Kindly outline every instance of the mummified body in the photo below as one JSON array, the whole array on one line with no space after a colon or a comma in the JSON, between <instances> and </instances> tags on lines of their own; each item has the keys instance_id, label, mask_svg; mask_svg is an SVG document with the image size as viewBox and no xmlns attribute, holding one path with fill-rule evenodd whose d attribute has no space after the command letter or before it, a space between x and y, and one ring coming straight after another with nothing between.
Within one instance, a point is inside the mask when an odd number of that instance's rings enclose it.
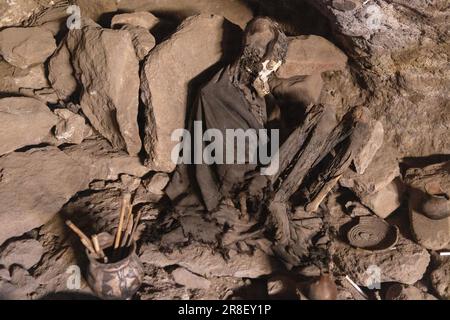
<instances>
[{"instance_id":1,"label":"mummified body","mask_svg":"<svg viewBox=\"0 0 450 320\"><path fill-rule=\"evenodd\" d=\"M273 72L283 63L287 48L288 40L276 23L266 18L257 18L249 23L245 31L242 54L235 62L219 71L201 90L195 104L191 121L202 121L204 130L217 129L225 134L226 129L250 129L281 128L281 147L279 151L279 170L271 176L261 175L257 164L215 164L179 165L166 192L172 200L179 216L200 215L215 226L211 232L219 232L212 239L220 238L222 247L232 246L245 241L245 247L261 244L260 239L271 240L271 248L264 247L260 249L276 254L289 266L300 264L303 256L307 255L310 241L296 215L291 213L291 198L299 189L304 215L318 210L320 204L342 174L350 165L356 154L367 141L370 133L370 112L365 108L355 108L336 125L334 110L317 104L322 84L320 74L282 79L276 77ZM293 126L291 121L280 121L280 114L286 106L297 110L288 117L299 121ZM217 231L216 225L223 226Z\"/></svg>"}]
</instances>

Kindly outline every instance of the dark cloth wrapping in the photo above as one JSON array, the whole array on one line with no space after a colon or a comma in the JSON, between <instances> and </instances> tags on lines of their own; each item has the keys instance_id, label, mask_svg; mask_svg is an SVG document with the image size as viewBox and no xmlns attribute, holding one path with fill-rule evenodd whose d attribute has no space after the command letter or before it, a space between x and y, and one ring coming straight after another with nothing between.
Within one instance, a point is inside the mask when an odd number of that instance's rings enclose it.
<instances>
[{"instance_id":1,"label":"dark cloth wrapping","mask_svg":"<svg viewBox=\"0 0 450 320\"><path fill-rule=\"evenodd\" d=\"M203 132L208 129L218 129L224 137L223 142L224 158L226 153L226 129L240 129L244 130L251 129L262 129L263 125L257 118L252 110L259 110L262 114L266 113L264 100L257 100L252 104L248 99L248 94L244 94L243 90L232 83L232 75L230 65L217 73L200 91L195 103L190 124L196 121L202 121L203 127ZM179 165L170 184L166 189L166 193L173 201L187 195L189 200L178 201L175 206L193 206L203 203L208 211L214 210L222 198L231 196L245 180L246 174L255 170L257 165L252 163L236 164L237 153L235 147L235 164L217 164L209 165L204 163L191 165ZM196 189L201 196L201 200L191 193ZM202 151L207 144L203 142ZM192 135L192 141L197 140ZM248 149L246 144L246 154ZM196 185L191 184L195 181ZM191 136L193 131L191 127Z\"/></svg>"}]
</instances>

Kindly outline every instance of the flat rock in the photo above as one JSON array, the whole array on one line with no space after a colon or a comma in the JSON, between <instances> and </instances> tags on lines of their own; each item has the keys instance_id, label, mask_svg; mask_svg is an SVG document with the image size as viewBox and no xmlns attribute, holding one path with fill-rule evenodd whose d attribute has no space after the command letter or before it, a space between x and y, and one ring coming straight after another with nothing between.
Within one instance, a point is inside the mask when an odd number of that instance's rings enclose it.
<instances>
[{"instance_id":1,"label":"flat rock","mask_svg":"<svg viewBox=\"0 0 450 320\"><path fill-rule=\"evenodd\" d=\"M26 239L12 242L8 244L0 254L0 264L8 267L14 264L20 265L26 269L29 269L35 265L40 261L42 256L44 252L44 248L42 246L39 241L32 239Z\"/></svg>"},{"instance_id":2,"label":"flat rock","mask_svg":"<svg viewBox=\"0 0 450 320\"><path fill-rule=\"evenodd\" d=\"M176 0L149 1L147 0L121 0L118 4L119 10L130 11L140 11L163 12L168 15L176 18L182 20L190 16L198 14L212 14L221 15L233 23L238 25L242 28L245 28L247 22L251 20L253 16L251 8L243 2L238 0L198 0L194 1Z\"/></svg>"},{"instance_id":3,"label":"flat rock","mask_svg":"<svg viewBox=\"0 0 450 320\"><path fill-rule=\"evenodd\" d=\"M44 224L52 218L75 193L86 188L88 183L88 179L84 168L56 147L45 147L47 148L34 149L24 152L16 152L0 157L0 244L9 238L21 235Z\"/></svg>"},{"instance_id":4,"label":"flat rock","mask_svg":"<svg viewBox=\"0 0 450 320\"><path fill-rule=\"evenodd\" d=\"M61 143L79 144L88 136L92 133L91 129L86 123L85 119L81 116L72 112L67 109L57 109L53 112L58 116L59 120L56 125L54 134L57 140Z\"/></svg>"},{"instance_id":5,"label":"flat rock","mask_svg":"<svg viewBox=\"0 0 450 320\"><path fill-rule=\"evenodd\" d=\"M368 271L370 266L375 265L381 269L381 282L397 282L412 285L422 278L427 268L430 261L430 256L426 249L405 238L400 237L395 249L391 250L375 252L354 248L342 242L337 241L332 244L333 255L333 259L339 269L347 275L360 286L366 286L372 273Z\"/></svg>"},{"instance_id":6,"label":"flat rock","mask_svg":"<svg viewBox=\"0 0 450 320\"><path fill-rule=\"evenodd\" d=\"M46 88L50 86L50 84L47 79L46 74L45 68L44 64L35 65L27 69L21 69L13 66L8 63L0 58L0 77L3 81L0 81L0 92L13 93L20 93L20 90L24 88L33 89L37 89Z\"/></svg>"},{"instance_id":7,"label":"flat rock","mask_svg":"<svg viewBox=\"0 0 450 320\"><path fill-rule=\"evenodd\" d=\"M13 27L15 28L7 28L1 31L0 32L0 53L7 62L17 67L24 69L36 64L42 63L56 50L56 44L52 33L45 29L39 27L19 28Z\"/></svg>"},{"instance_id":8,"label":"flat rock","mask_svg":"<svg viewBox=\"0 0 450 320\"><path fill-rule=\"evenodd\" d=\"M148 54L155 46L155 39L151 33L146 29L142 27L129 25L126 25L121 28L121 30L127 30L130 34L132 38L133 45L137 56L140 61L144 59Z\"/></svg>"},{"instance_id":9,"label":"flat rock","mask_svg":"<svg viewBox=\"0 0 450 320\"><path fill-rule=\"evenodd\" d=\"M417 288L413 286L406 285L400 284L395 284L390 286L386 293L386 299L389 300L437 300L437 298L432 295Z\"/></svg>"},{"instance_id":10,"label":"flat rock","mask_svg":"<svg viewBox=\"0 0 450 320\"><path fill-rule=\"evenodd\" d=\"M450 260L448 260L440 264L431 274L431 282L434 289L439 296L443 299L450 300Z\"/></svg>"},{"instance_id":11,"label":"flat rock","mask_svg":"<svg viewBox=\"0 0 450 320\"><path fill-rule=\"evenodd\" d=\"M268 256L258 249L254 251L252 255L246 254L239 254L234 251L230 252L230 258L225 260L220 253L214 252L209 246L193 243L185 247L175 250L171 253L161 253L156 246L152 244L147 244L142 247L140 258L142 262L154 265L160 267L164 267L172 265L179 265L196 274L204 276L208 278L214 276L221 277L226 276L248 278L256 278L273 273L275 266L274 261Z\"/></svg>"},{"instance_id":12,"label":"flat rock","mask_svg":"<svg viewBox=\"0 0 450 320\"><path fill-rule=\"evenodd\" d=\"M186 287L186 288L193 289L204 289L204 290L208 289L210 285L210 281L202 277L196 275L189 271L184 268L178 268L171 272L175 282Z\"/></svg>"},{"instance_id":13,"label":"flat rock","mask_svg":"<svg viewBox=\"0 0 450 320\"><path fill-rule=\"evenodd\" d=\"M111 28L120 25L129 25L141 27L145 29L149 30L156 26L160 20L151 13L147 11L140 11L138 12L126 13L118 14L114 15L111 22Z\"/></svg>"},{"instance_id":14,"label":"flat rock","mask_svg":"<svg viewBox=\"0 0 450 320\"><path fill-rule=\"evenodd\" d=\"M37 145L51 140L51 129L57 123L57 118L44 103L32 98L22 97L9 97L0 99L0 155L11 152L17 149L30 145Z\"/></svg>"},{"instance_id":15,"label":"flat rock","mask_svg":"<svg viewBox=\"0 0 450 320\"><path fill-rule=\"evenodd\" d=\"M141 177L148 173L150 169L141 164L139 157L129 155L124 152L116 152L105 139L93 136L85 140L80 144L67 147L62 151L81 166L82 166L91 180L117 180L120 174L124 173L132 176Z\"/></svg>"},{"instance_id":16,"label":"flat rock","mask_svg":"<svg viewBox=\"0 0 450 320\"><path fill-rule=\"evenodd\" d=\"M300 75L311 75L317 73L328 71L334 71L343 70L347 63L347 58L345 54L333 44L324 38L313 35L307 36L291 37L290 39L285 63L277 70L277 75L282 78L288 78Z\"/></svg>"},{"instance_id":17,"label":"flat rock","mask_svg":"<svg viewBox=\"0 0 450 320\"><path fill-rule=\"evenodd\" d=\"M66 41L64 39L59 46L50 59L48 65L48 77L51 84L58 96L60 100L67 101L74 94L77 88L77 82L74 75L74 70L71 63L70 59L71 59L69 50L68 49Z\"/></svg>"},{"instance_id":18,"label":"flat rock","mask_svg":"<svg viewBox=\"0 0 450 320\"><path fill-rule=\"evenodd\" d=\"M363 174L372 161L375 155L382 145L383 143L384 132L383 125L378 121L371 119L369 124L370 128L370 133L367 142L363 145L356 151L356 155L353 160L356 170L357 174Z\"/></svg>"},{"instance_id":19,"label":"flat rock","mask_svg":"<svg viewBox=\"0 0 450 320\"><path fill-rule=\"evenodd\" d=\"M87 17L97 22L97 21L101 19L104 14L114 12L118 9L117 3L120 1L114 0L104 0L100 1L82 0L73 0L73 4L80 6L81 16L83 17Z\"/></svg>"},{"instance_id":20,"label":"flat rock","mask_svg":"<svg viewBox=\"0 0 450 320\"><path fill-rule=\"evenodd\" d=\"M342 178L339 180L341 185L350 189L360 198L373 194L389 185L394 179L396 177L400 175L400 171L398 163L397 154L396 150L392 146L385 142L382 147L378 150L370 164L367 168L365 172L361 175L350 169L346 171Z\"/></svg>"},{"instance_id":21,"label":"flat rock","mask_svg":"<svg viewBox=\"0 0 450 320\"><path fill-rule=\"evenodd\" d=\"M174 129L181 129L185 127L185 121L189 89L189 83L203 72L221 60L223 52L222 48L224 44L223 36L227 21L223 17L212 15L198 15L185 20L175 34L152 50L145 61L141 76L141 96L145 104L147 117L145 131L144 148L148 156L147 163L156 171L172 172L176 165L171 159L171 151L178 142L170 140Z\"/></svg>"},{"instance_id":22,"label":"flat rock","mask_svg":"<svg viewBox=\"0 0 450 320\"><path fill-rule=\"evenodd\" d=\"M375 214L384 219L386 218L398 208L399 208L402 202L404 193L406 190L405 186L399 178L397 178L385 187L375 193L366 196L360 199L362 204L363 204L375 213Z\"/></svg>"},{"instance_id":23,"label":"flat rock","mask_svg":"<svg viewBox=\"0 0 450 320\"><path fill-rule=\"evenodd\" d=\"M139 78L139 62L134 51L131 35L126 30L117 30L103 29L88 20L83 20L83 26L80 30L74 29L68 32L67 45L71 54L72 62L77 80L83 87L80 104L83 112L88 118L93 127L109 141L117 150L125 150L131 155L135 155L141 150L141 144L137 120L138 110Z\"/></svg>"}]
</instances>

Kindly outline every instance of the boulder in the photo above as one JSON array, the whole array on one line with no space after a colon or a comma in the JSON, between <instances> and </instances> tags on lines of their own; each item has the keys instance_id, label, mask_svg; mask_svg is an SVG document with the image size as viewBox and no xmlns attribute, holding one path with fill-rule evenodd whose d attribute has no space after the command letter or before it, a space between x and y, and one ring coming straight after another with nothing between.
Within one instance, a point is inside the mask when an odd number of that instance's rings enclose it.
<instances>
[{"instance_id":1,"label":"boulder","mask_svg":"<svg viewBox=\"0 0 450 320\"><path fill-rule=\"evenodd\" d=\"M172 172L176 165L171 159L171 151L178 142L170 140L174 130L184 128L187 109L189 86L192 80L220 61L223 55L224 37L225 28L229 26L223 17L212 15L198 15L186 19L175 34L152 50L145 60L141 75L141 96L144 102L146 109L145 113L147 117L145 131L144 148L148 156L147 164L157 171Z\"/></svg>"},{"instance_id":2,"label":"boulder","mask_svg":"<svg viewBox=\"0 0 450 320\"><path fill-rule=\"evenodd\" d=\"M395 284L390 286L386 293L386 300L437 300L437 298L432 295L425 292L413 286L399 284Z\"/></svg>"},{"instance_id":3,"label":"boulder","mask_svg":"<svg viewBox=\"0 0 450 320\"><path fill-rule=\"evenodd\" d=\"M365 286L372 275L369 268L372 266L376 266L381 269L380 282L397 282L412 285L422 278L430 262L430 256L426 249L405 238L400 237L395 249L384 251L374 252L351 247L351 246L342 242L336 241L332 244L333 255L333 259L337 267L360 286Z\"/></svg>"},{"instance_id":4,"label":"boulder","mask_svg":"<svg viewBox=\"0 0 450 320\"><path fill-rule=\"evenodd\" d=\"M184 268L178 268L171 272L175 282L179 284L184 286L189 289L204 289L204 290L208 289L210 285L210 281L202 277L196 275L192 273Z\"/></svg>"},{"instance_id":5,"label":"boulder","mask_svg":"<svg viewBox=\"0 0 450 320\"><path fill-rule=\"evenodd\" d=\"M367 142L361 146L356 152L353 162L357 173L359 174L363 174L372 161L377 152L383 144L384 130L381 122L371 119L369 123L370 133Z\"/></svg>"},{"instance_id":6,"label":"boulder","mask_svg":"<svg viewBox=\"0 0 450 320\"><path fill-rule=\"evenodd\" d=\"M119 10L128 11L140 11L163 12L167 15L182 20L190 16L198 14L204 14L209 15L214 14L223 16L230 21L244 29L248 21L252 19L253 15L252 11L248 5L241 1L235 0L198 0L194 1L174 0L151 1L145 0L121 0L118 4Z\"/></svg>"},{"instance_id":7,"label":"boulder","mask_svg":"<svg viewBox=\"0 0 450 320\"><path fill-rule=\"evenodd\" d=\"M104 0L100 1L82 0L74 0L72 3L80 7L81 17L86 17L95 21L99 21L103 16L105 14L117 11L118 8L117 3L120 1L114 0Z\"/></svg>"},{"instance_id":8,"label":"boulder","mask_svg":"<svg viewBox=\"0 0 450 320\"><path fill-rule=\"evenodd\" d=\"M81 116L72 112L67 109L57 109L53 112L59 117L59 121L56 125L54 134L57 140L61 143L80 144L85 138L89 136L92 132L91 128L87 125L85 119Z\"/></svg>"},{"instance_id":9,"label":"boulder","mask_svg":"<svg viewBox=\"0 0 450 320\"><path fill-rule=\"evenodd\" d=\"M83 112L88 118L93 127L109 141L117 150L125 150L131 155L135 155L141 150L141 144L137 120L138 110L139 76L139 62L134 51L131 35L126 30L116 30L104 29L88 20L83 20L83 25L81 29L74 29L68 32L67 45L71 55L76 78L83 88L80 103Z\"/></svg>"},{"instance_id":10,"label":"boulder","mask_svg":"<svg viewBox=\"0 0 450 320\"><path fill-rule=\"evenodd\" d=\"M257 249L251 254L240 254L234 251L230 251L229 259L225 260L221 254L213 251L211 247L197 243L194 243L169 253L160 252L156 246L152 244L147 244L142 247L140 257L142 262L160 267L166 267L172 265L178 265L196 274L206 277L211 277L215 276L220 277L230 276L231 277L256 278L273 273L275 266L274 260L269 256Z\"/></svg>"},{"instance_id":11,"label":"boulder","mask_svg":"<svg viewBox=\"0 0 450 320\"><path fill-rule=\"evenodd\" d=\"M0 53L6 61L12 65L22 69L25 69L31 66L42 63L55 51L56 47L55 39L53 38L53 34L47 30L39 27L19 28L15 27L13 28L7 28L1 31L0 32Z\"/></svg>"},{"instance_id":12,"label":"boulder","mask_svg":"<svg viewBox=\"0 0 450 320\"><path fill-rule=\"evenodd\" d=\"M442 262L436 269L432 271L431 276L430 275L432 285L435 291L439 296L439 297L443 299L450 300L450 260L445 261L447 262Z\"/></svg>"},{"instance_id":13,"label":"boulder","mask_svg":"<svg viewBox=\"0 0 450 320\"><path fill-rule=\"evenodd\" d=\"M133 45L137 56L140 61L144 59L147 55L155 46L155 39L147 29L138 26L126 25L121 28L121 30L125 30L129 32L132 38Z\"/></svg>"},{"instance_id":14,"label":"boulder","mask_svg":"<svg viewBox=\"0 0 450 320\"><path fill-rule=\"evenodd\" d=\"M19 25L23 21L30 17L38 8L35 0L17 0L13 1L4 1L0 2L0 29L8 26L14 26Z\"/></svg>"},{"instance_id":15,"label":"boulder","mask_svg":"<svg viewBox=\"0 0 450 320\"><path fill-rule=\"evenodd\" d=\"M46 88L50 86L50 84L47 79L46 74L45 68L44 64L40 64L26 69L21 69L13 66L8 63L0 58L0 77L3 81L0 81L0 92L9 93L20 93L21 89L25 88L30 89L37 89Z\"/></svg>"},{"instance_id":16,"label":"boulder","mask_svg":"<svg viewBox=\"0 0 450 320\"><path fill-rule=\"evenodd\" d=\"M384 143L382 147L378 150L369 166L367 168L365 172L361 175L350 169L348 169L340 180L340 184L345 187L350 189L360 198L373 194L389 185L394 179L400 175L400 171L398 163L397 154L396 150L391 145Z\"/></svg>"},{"instance_id":17,"label":"boulder","mask_svg":"<svg viewBox=\"0 0 450 320\"><path fill-rule=\"evenodd\" d=\"M324 38L313 35L307 35L309 36L290 37L289 42L288 49L285 61L277 71L277 75L282 78L288 78L300 75L310 75L321 72L343 70L346 66L347 62L347 58L345 54L333 44Z\"/></svg>"},{"instance_id":18,"label":"boulder","mask_svg":"<svg viewBox=\"0 0 450 320\"><path fill-rule=\"evenodd\" d=\"M86 188L88 183L88 177L84 168L56 147L45 147L47 148L34 149L24 152L16 152L0 157L0 244L12 237L19 236L28 231L41 226L51 219L75 193Z\"/></svg>"},{"instance_id":19,"label":"boulder","mask_svg":"<svg viewBox=\"0 0 450 320\"><path fill-rule=\"evenodd\" d=\"M44 252L44 248L42 246L39 241L32 239L27 239L25 240L20 240L9 243L0 254L0 264L9 267L14 264L20 265L26 269L29 269L36 265L41 259Z\"/></svg>"},{"instance_id":20,"label":"boulder","mask_svg":"<svg viewBox=\"0 0 450 320\"><path fill-rule=\"evenodd\" d=\"M56 92L60 100L67 101L74 94L77 88L77 82L74 75L74 71L70 59L70 53L68 49L66 41L65 40L61 42L58 48L49 60L48 69L49 72L48 77L53 88Z\"/></svg>"},{"instance_id":21,"label":"boulder","mask_svg":"<svg viewBox=\"0 0 450 320\"><path fill-rule=\"evenodd\" d=\"M116 152L106 140L96 136L92 136L82 142L81 144L77 145L69 146L63 149L64 153L83 167L86 173L90 177L90 181L95 180L117 180L120 174L124 173L132 176L141 177L148 173L150 169L141 164L139 157L129 155L124 152Z\"/></svg>"},{"instance_id":22,"label":"boulder","mask_svg":"<svg viewBox=\"0 0 450 320\"><path fill-rule=\"evenodd\" d=\"M0 99L0 155L11 152L20 148L31 145L37 145L42 143L51 141L51 129L57 122L57 118L44 103L32 98L24 97L9 97Z\"/></svg>"},{"instance_id":23,"label":"boulder","mask_svg":"<svg viewBox=\"0 0 450 320\"><path fill-rule=\"evenodd\" d=\"M366 196L360 199L361 203L367 207L373 212L381 218L385 219L398 208L399 208L402 202L404 193L406 188L400 179L397 178L385 187L377 192Z\"/></svg>"},{"instance_id":24,"label":"boulder","mask_svg":"<svg viewBox=\"0 0 450 320\"><path fill-rule=\"evenodd\" d=\"M147 11L140 11L138 12L127 13L117 14L113 16L111 23L111 28L122 25L128 25L142 27L148 31L154 27L159 23L159 19L151 13Z\"/></svg>"}]
</instances>

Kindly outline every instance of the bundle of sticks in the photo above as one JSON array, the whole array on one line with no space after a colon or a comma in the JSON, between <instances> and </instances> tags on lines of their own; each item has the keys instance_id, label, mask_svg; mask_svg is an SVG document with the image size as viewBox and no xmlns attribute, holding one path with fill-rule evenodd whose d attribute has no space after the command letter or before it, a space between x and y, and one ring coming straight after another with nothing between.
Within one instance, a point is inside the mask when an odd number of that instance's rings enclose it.
<instances>
[{"instance_id":1,"label":"bundle of sticks","mask_svg":"<svg viewBox=\"0 0 450 320\"><path fill-rule=\"evenodd\" d=\"M122 197L120 212L119 221L114 240L112 253L110 258L115 258L120 257L124 248L128 248L132 245L142 213L140 211L136 217L133 217L131 201L131 193L124 193ZM98 259L107 264L109 260L99 243L98 236L96 233L90 238L69 220L67 220L66 225L79 237L81 242L88 250L92 254Z\"/></svg>"}]
</instances>

